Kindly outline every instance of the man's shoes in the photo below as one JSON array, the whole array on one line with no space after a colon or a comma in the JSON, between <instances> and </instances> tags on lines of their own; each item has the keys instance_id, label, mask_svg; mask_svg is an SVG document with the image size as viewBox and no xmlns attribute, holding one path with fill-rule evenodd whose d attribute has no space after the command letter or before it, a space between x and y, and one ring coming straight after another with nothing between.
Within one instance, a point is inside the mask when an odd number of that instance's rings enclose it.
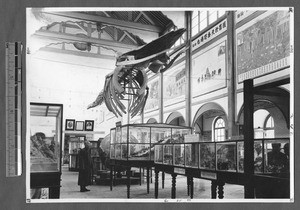
<instances>
[{"instance_id":1,"label":"man's shoes","mask_svg":"<svg viewBox=\"0 0 300 210\"><path fill-rule=\"evenodd\" d=\"M85 188L83 189L81 189L80 192L86 192L91 190Z\"/></svg>"}]
</instances>

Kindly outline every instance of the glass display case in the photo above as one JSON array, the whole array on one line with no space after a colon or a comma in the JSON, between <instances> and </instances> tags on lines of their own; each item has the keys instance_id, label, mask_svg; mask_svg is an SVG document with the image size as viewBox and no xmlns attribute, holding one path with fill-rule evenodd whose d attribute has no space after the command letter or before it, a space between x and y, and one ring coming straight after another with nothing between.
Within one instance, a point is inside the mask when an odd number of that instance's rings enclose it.
<instances>
[{"instance_id":1,"label":"glass display case","mask_svg":"<svg viewBox=\"0 0 300 210\"><path fill-rule=\"evenodd\" d=\"M289 173L289 140L287 139L277 139L275 140L267 140L263 141L262 146L264 153L264 163L262 169L264 173L273 174L280 174Z\"/></svg>"},{"instance_id":2,"label":"glass display case","mask_svg":"<svg viewBox=\"0 0 300 210\"><path fill-rule=\"evenodd\" d=\"M68 135L69 143L69 170L72 171L77 171L78 169L78 165L79 163L78 158L78 154L80 149L84 148L84 142L85 136L72 134L73 135L66 134L67 137Z\"/></svg>"},{"instance_id":3,"label":"glass display case","mask_svg":"<svg viewBox=\"0 0 300 210\"><path fill-rule=\"evenodd\" d=\"M199 162L199 153L200 155L199 148L199 144L197 143L188 143L190 144L185 144L185 165L188 167L198 168Z\"/></svg>"},{"instance_id":4,"label":"glass display case","mask_svg":"<svg viewBox=\"0 0 300 210\"><path fill-rule=\"evenodd\" d=\"M258 139L254 140L254 174L276 174L289 173L289 139L285 138L286 139ZM240 140L237 144L238 172L244 172L244 142Z\"/></svg>"},{"instance_id":5,"label":"glass display case","mask_svg":"<svg viewBox=\"0 0 300 210\"><path fill-rule=\"evenodd\" d=\"M163 124L128 124L111 129L110 156L111 159L132 160L155 160L159 162L167 161L173 163L172 159L168 160L167 156L173 157L173 152L181 156L175 160L175 164L179 164L180 165L184 163L184 145L181 145L175 148L175 152L173 148L165 147L160 147L154 148L155 145L163 144L173 142L171 143L178 142L176 143L184 142L184 136L192 131L188 127ZM155 158L154 156L154 152L155 148L157 150Z\"/></svg>"},{"instance_id":6,"label":"glass display case","mask_svg":"<svg viewBox=\"0 0 300 210\"><path fill-rule=\"evenodd\" d=\"M164 145L163 148L163 163L165 164L172 165L173 163L173 145L171 144L166 144L168 145Z\"/></svg>"},{"instance_id":7,"label":"glass display case","mask_svg":"<svg viewBox=\"0 0 300 210\"><path fill-rule=\"evenodd\" d=\"M155 145L155 163L193 168L197 168L205 170L235 172L244 173L244 140L236 140L217 142L185 142L184 138L187 133L183 133L183 140L179 139L182 137L178 133L172 131L173 135L164 143L159 143ZM254 139L254 174L280 174L289 173L289 139Z\"/></svg>"},{"instance_id":8,"label":"glass display case","mask_svg":"<svg viewBox=\"0 0 300 210\"><path fill-rule=\"evenodd\" d=\"M216 146L217 154L216 158L217 164L217 170L228 171L236 171L237 167L236 166L237 161L236 156L237 158L236 153L237 151L236 142L223 142L221 143L217 143Z\"/></svg>"},{"instance_id":9,"label":"glass display case","mask_svg":"<svg viewBox=\"0 0 300 210\"><path fill-rule=\"evenodd\" d=\"M206 142L208 143L201 143L200 146L200 168L205 169L215 170L216 166L216 152L215 143L211 142Z\"/></svg>"},{"instance_id":10,"label":"glass display case","mask_svg":"<svg viewBox=\"0 0 300 210\"><path fill-rule=\"evenodd\" d=\"M61 152L62 114L62 107L58 105L38 104L31 103L30 110L30 134L31 132L30 141L30 172L61 172Z\"/></svg>"},{"instance_id":11,"label":"glass display case","mask_svg":"<svg viewBox=\"0 0 300 210\"><path fill-rule=\"evenodd\" d=\"M30 162L30 186L32 195L31 199L40 199L45 197L50 198L59 198L60 194L61 169L62 151L61 140L62 142L62 127L63 105L58 104L30 103ZM47 192L47 196L42 196L43 192Z\"/></svg>"},{"instance_id":12,"label":"glass display case","mask_svg":"<svg viewBox=\"0 0 300 210\"><path fill-rule=\"evenodd\" d=\"M239 141L238 143L237 141L237 164L238 164L237 168L238 172L239 172L243 173L244 171L244 143L243 141Z\"/></svg>"}]
</instances>

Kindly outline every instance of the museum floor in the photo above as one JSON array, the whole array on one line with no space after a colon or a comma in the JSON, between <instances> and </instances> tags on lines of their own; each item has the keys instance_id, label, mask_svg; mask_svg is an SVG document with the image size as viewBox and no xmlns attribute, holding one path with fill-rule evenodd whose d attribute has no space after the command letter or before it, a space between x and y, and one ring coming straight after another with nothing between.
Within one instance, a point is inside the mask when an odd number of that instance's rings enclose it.
<instances>
[{"instance_id":1,"label":"museum floor","mask_svg":"<svg viewBox=\"0 0 300 210\"><path fill-rule=\"evenodd\" d=\"M103 199L127 199L127 189L126 185L120 185L114 186L112 191L110 190L110 186L96 185L96 184L88 186L89 192L79 192L79 187L77 184L78 172L69 171L67 166L63 166L62 176L61 199ZM130 195L131 199L154 199L154 175L153 177L153 181L150 185L150 191L147 195L147 190L146 179L141 184L131 185L130 190ZM210 191L211 185L210 181L198 179L194 178L194 199L210 199L211 195ZM244 190L243 186L234 185L226 184L224 187L224 199L243 199L244 195ZM171 199L171 175L165 173L165 185L163 190L161 184L161 177L159 177L159 186L158 199ZM187 195L186 177L182 176L177 176L176 183L176 199L187 199L191 198Z\"/></svg>"}]
</instances>

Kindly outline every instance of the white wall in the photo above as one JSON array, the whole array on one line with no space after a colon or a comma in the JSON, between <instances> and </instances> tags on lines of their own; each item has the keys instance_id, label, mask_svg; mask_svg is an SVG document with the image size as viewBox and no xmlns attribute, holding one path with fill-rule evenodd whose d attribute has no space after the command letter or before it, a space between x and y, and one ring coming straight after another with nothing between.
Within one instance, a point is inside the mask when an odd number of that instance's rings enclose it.
<instances>
[{"instance_id":1,"label":"white wall","mask_svg":"<svg viewBox=\"0 0 300 210\"><path fill-rule=\"evenodd\" d=\"M97 63L101 59L91 58L81 58L74 56L61 54L47 53L44 52L28 56L27 62L28 66L27 71L27 78L29 82L29 87L28 94L30 102L53 103L58 103L63 104L63 122L67 119L74 119L78 121L87 120L95 120L94 131L104 131L106 127L100 124L103 120L103 113L106 109L104 105L91 109L87 110L87 105L94 101L104 85L105 76L113 70L111 69L103 69L102 66L106 66L110 61L108 59L105 64ZM114 63L110 66L114 67ZM74 60L75 64L71 61Z\"/></svg>"}]
</instances>

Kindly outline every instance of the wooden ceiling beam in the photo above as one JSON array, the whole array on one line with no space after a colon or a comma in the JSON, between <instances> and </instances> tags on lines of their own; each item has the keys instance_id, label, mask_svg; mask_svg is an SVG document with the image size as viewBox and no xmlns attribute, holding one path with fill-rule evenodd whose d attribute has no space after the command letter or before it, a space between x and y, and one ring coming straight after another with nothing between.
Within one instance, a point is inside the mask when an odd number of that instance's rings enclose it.
<instances>
[{"instance_id":1,"label":"wooden ceiling beam","mask_svg":"<svg viewBox=\"0 0 300 210\"><path fill-rule=\"evenodd\" d=\"M88 21L95 22L100 22L104 24L110 25L122 28L128 28L152 32L156 33L160 33L164 30L161 27L152 25L147 25L139 23L126 21L105 17L87 14L83 13L75 12L43 12L52 15L54 15L71 18L75 19Z\"/></svg>"},{"instance_id":2,"label":"wooden ceiling beam","mask_svg":"<svg viewBox=\"0 0 300 210\"><path fill-rule=\"evenodd\" d=\"M35 31L37 32L32 36L36 36L40 38L45 38L51 40L56 40L62 42L87 42L98 45L103 46L115 48L123 48L126 50L132 50L136 48L138 46L136 45L130 45L119 42L107 40L99 39L88 37L82 37L70 34L64 33L54 32L41 29L39 31Z\"/></svg>"},{"instance_id":3,"label":"wooden ceiling beam","mask_svg":"<svg viewBox=\"0 0 300 210\"><path fill-rule=\"evenodd\" d=\"M96 58L110 60L114 60L117 58L114 56L102 54L99 54L87 52L78 51L68 50L63 50L55 48L45 47L40 49L42 50L41 51L53 53L57 53L71 55L79 56L83 57Z\"/></svg>"}]
</instances>

